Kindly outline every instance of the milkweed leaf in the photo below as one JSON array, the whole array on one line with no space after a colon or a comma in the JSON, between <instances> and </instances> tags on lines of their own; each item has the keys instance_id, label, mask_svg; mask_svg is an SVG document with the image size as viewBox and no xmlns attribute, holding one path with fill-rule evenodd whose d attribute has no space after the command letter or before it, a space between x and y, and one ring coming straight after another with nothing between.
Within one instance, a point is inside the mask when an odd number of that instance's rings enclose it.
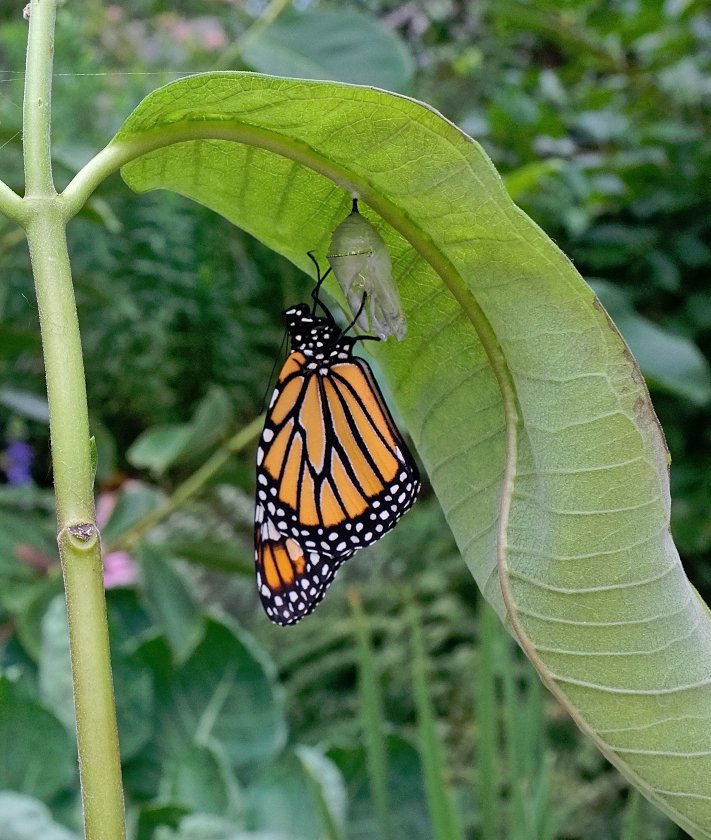
<instances>
[{"instance_id":1,"label":"milkweed leaf","mask_svg":"<svg viewBox=\"0 0 711 840\"><path fill-rule=\"evenodd\" d=\"M500 178L478 144L430 108L405 97L355 86L223 73L185 78L153 93L130 116L106 152L125 162L122 175L136 191L169 188L213 208L309 272L308 249L325 254L332 229L347 214L352 194L374 213L374 225L388 246L408 325L408 339L374 349L465 559L484 594L509 625L548 686L611 761L647 796L696 838L711 838L711 735L711 619L685 576L669 533L668 453L639 368L599 301L553 242L512 203Z\"/></svg>"}]
</instances>

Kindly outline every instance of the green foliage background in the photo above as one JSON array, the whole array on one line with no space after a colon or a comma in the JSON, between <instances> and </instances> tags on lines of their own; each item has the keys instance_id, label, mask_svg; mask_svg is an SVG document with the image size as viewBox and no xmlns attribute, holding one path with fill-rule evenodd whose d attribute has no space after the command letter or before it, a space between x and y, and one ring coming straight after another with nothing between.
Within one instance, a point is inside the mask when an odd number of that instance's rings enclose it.
<instances>
[{"instance_id":1,"label":"green foliage background","mask_svg":"<svg viewBox=\"0 0 711 840\"><path fill-rule=\"evenodd\" d=\"M598 291L642 366L672 454L673 532L690 577L707 601L711 597L709 495L711 297L705 285L711 263L711 108L711 24L701 2L480 2L310 4L306 21L285 2L266 5L275 22L266 27L265 4L133 3L111 6L91 1L78 14L70 2L60 12L57 30L54 153L59 184L106 142L146 92L176 77L203 69L246 69L366 83L399 90L427 101L481 142L498 166L514 199L551 235ZM410 673L411 648L403 606L414 600L423 614L433 700L449 774L468 836L487 836L481 782L472 777L487 727L473 709L481 702L483 651L473 618L474 585L453 547L434 499L427 495L391 536L349 566L319 612L287 637L267 624L254 598L251 564L252 452L233 458L211 488L154 532L159 551L138 556L143 571L139 587L109 591L127 793L136 837L211 837L187 818L212 814L216 838L249 828L311 838L318 829L296 807L309 790L311 810L339 814L341 792L349 801L348 837L376 837L364 758L356 643L344 596L348 582L359 589L368 619L390 743L391 799L411 806L393 810L394 836L431 837L414 734L419 716ZM308 278L214 214L165 192L135 197L116 177L102 187L70 232L92 419L99 452L98 489L121 499L104 538L111 541L200 463L200 451L157 474L140 468L129 447L149 428L188 422L206 395L218 393L229 414L223 437L258 414L282 336L280 310L309 293ZM31 785L10 762L0 762L0 788L42 799L52 810L37 814L58 832L77 829L76 796L65 729L70 699L61 685L60 653L48 646L62 620L54 598L60 590L52 534L47 428L35 398L43 395L42 367L28 258L15 229L0 222L0 420L8 443L19 435L33 444L33 488L0 488L0 738L42 731L52 759ZM529 731L500 719L504 735L494 758L506 837L580 838L684 836L650 808L627 802L627 787L551 702L504 637L496 637L499 664L491 679L506 715L529 721ZM0 11L0 178L21 190L20 109L26 27L17 8ZM238 752L238 734L257 726L257 718L224 708L212 730L178 712L186 692L203 712L211 700L195 696L190 675L198 666L205 686L219 670L227 661L250 662L242 709L271 715L252 762ZM7 813L31 806L14 798Z\"/></svg>"}]
</instances>

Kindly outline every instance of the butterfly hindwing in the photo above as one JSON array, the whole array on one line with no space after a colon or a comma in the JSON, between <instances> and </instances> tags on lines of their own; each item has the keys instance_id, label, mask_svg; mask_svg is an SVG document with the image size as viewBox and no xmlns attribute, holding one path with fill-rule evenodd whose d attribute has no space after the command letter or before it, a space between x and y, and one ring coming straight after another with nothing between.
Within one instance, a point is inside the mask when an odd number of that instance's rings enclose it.
<instances>
[{"instance_id":1,"label":"butterfly hindwing","mask_svg":"<svg viewBox=\"0 0 711 840\"><path fill-rule=\"evenodd\" d=\"M266 613L273 622L280 625L294 624L311 612L321 600L343 562L351 556L353 552L347 553L338 558L325 558L313 551L306 551L297 540L279 533L272 521L264 512L264 508L257 505L255 545L257 580L257 587Z\"/></svg>"}]
</instances>

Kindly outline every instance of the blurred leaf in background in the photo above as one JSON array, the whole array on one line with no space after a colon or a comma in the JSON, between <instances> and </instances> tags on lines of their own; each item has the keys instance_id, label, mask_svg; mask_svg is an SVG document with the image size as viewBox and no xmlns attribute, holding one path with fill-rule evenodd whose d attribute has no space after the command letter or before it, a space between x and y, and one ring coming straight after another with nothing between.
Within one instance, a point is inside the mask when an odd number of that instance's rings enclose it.
<instances>
[{"instance_id":1,"label":"blurred leaf in background","mask_svg":"<svg viewBox=\"0 0 711 840\"><path fill-rule=\"evenodd\" d=\"M414 63L411 54L399 37L375 18L346 5L340 6L321 4L299 11L289 5L271 25L248 30L243 37L241 56L244 62L255 70L268 74L311 79L324 79L376 86L396 91L407 91L414 73Z\"/></svg>"}]
</instances>

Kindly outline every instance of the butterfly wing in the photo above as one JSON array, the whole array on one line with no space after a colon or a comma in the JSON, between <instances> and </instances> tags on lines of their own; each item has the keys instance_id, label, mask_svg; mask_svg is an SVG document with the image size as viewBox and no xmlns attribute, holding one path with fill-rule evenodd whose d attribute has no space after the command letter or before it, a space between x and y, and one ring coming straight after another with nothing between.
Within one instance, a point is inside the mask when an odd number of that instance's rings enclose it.
<instances>
[{"instance_id":1,"label":"butterfly wing","mask_svg":"<svg viewBox=\"0 0 711 840\"><path fill-rule=\"evenodd\" d=\"M372 544L385 534L414 503L421 485L416 465L393 420L367 362L347 352L315 363L300 352L291 352L280 373L269 408L257 455L257 501L255 517L255 550L258 590L268 617L278 625L294 624L312 611L322 598L340 566L358 550Z\"/></svg>"},{"instance_id":2,"label":"butterfly wing","mask_svg":"<svg viewBox=\"0 0 711 840\"><path fill-rule=\"evenodd\" d=\"M281 534L276 528L262 505L258 504L255 519L255 546L257 586L266 613L274 623L284 626L296 623L311 612L321 600L343 562L353 555L352 551L336 558L326 558L313 551L306 551L300 543L292 537Z\"/></svg>"},{"instance_id":3,"label":"butterfly wing","mask_svg":"<svg viewBox=\"0 0 711 840\"><path fill-rule=\"evenodd\" d=\"M331 469L331 481L334 493L340 499L353 499L355 489L363 501L358 510L351 507L344 521L333 523L338 530L348 532L358 547L371 544L388 532L414 503L421 487L417 466L394 422L368 364L364 359L353 357L349 360L331 365L324 382L333 458Z\"/></svg>"},{"instance_id":4,"label":"butterfly wing","mask_svg":"<svg viewBox=\"0 0 711 840\"><path fill-rule=\"evenodd\" d=\"M381 393L365 360L353 357L308 371L303 354L293 352L284 365L266 421L258 453L257 496L279 532L299 540L305 548L332 557L370 545L391 529L414 502L420 489L417 467L388 410Z\"/></svg>"}]
</instances>

